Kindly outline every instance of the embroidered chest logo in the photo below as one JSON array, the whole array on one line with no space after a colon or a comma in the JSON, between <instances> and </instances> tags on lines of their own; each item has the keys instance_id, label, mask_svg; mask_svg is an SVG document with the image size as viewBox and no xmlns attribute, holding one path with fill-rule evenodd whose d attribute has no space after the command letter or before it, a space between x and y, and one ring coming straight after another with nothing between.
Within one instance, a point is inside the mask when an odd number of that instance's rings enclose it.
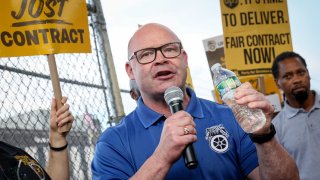
<instances>
[{"instance_id":1,"label":"embroidered chest logo","mask_svg":"<svg viewBox=\"0 0 320 180\"><path fill-rule=\"evenodd\" d=\"M218 153L225 153L229 148L228 139L229 135L225 128L224 128L222 124L218 124L220 125L210 127L206 129L206 140L208 140L209 145L211 149Z\"/></svg>"}]
</instances>

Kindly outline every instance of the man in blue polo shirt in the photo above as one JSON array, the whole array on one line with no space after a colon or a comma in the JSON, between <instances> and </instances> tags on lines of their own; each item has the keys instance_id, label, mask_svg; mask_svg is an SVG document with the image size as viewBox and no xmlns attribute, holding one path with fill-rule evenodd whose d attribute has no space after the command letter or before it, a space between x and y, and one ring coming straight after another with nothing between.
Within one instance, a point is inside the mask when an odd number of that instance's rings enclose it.
<instances>
[{"instance_id":1,"label":"man in blue polo shirt","mask_svg":"<svg viewBox=\"0 0 320 180\"><path fill-rule=\"evenodd\" d=\"M126 64L126 70L131 80L135 79L141 93L137 108L123 119L119 125L107 129L98 140L92 165L93 179L233 179L258 179L262 178L267 179L281 178L286 179L298 179L299 177L296 165L285 150L277 142L273 136L275 132L271 125L271 116L274 110L263 95L257 92L247 82L238 88L236 94L237 104L246 104L251 108L261 108L265 114L267 119L266 125L251 136L254 144L238 124L231 111L227 106L217 104L197 97L191 89L185 88L185 82L187 74L187 53L182 47L180 39L168 28L159 24L151 23L140 27L130 40L128 47L129 60ZM181 87L184 95L183 104L185 111L180 111L172 115L169 108L164 99L164 93L166 89L173 86ZM188 169L185 165L181 155L186 145L193 143L198 162L198 166L194 169Z\"/></svg>"}]
</instances>

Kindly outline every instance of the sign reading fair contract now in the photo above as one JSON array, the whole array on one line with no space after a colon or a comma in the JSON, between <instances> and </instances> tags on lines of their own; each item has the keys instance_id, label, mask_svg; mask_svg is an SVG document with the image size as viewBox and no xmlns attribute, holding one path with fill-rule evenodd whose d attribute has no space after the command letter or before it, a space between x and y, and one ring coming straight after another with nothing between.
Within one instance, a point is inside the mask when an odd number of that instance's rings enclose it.
<instances>
[{"instance_id":1,"label":"sign reading fair contract now","mask_svg":"<svg viewBox=\"0 0 320 180\"><path fill-rule=\"evenodd\" d=\"M87 52L91 51L88 27L88 21L86 7L86 0L6 0L0 7L1 26L0 27L0 56L4 57L15 56L21 56L47 54L62 53Z\"/></svg>"},{"instance_id":2,"label":"sign reading fair contract now","mask_svg":"<svg viewBox=\"0 0 320 180\"><path fill-rule=\"evenodd\" d=\"M284 51L292 51L292 45L289 20L287 4L287 0L220 0L221 11L223 25L224 39L225 59L227 68L237 72L239 76L246 76L264 74L271 74L271 67L276 55L277 55Z\"/></svg>"}]
</instances>

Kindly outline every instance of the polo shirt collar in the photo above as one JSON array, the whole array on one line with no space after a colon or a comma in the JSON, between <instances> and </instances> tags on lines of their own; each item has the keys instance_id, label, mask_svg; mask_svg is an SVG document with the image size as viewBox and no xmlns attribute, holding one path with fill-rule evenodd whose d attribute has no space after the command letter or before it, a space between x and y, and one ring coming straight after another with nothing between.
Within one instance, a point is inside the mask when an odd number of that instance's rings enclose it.
<instances>
[{"instance_id":1,"label":"polo shirt collar","mask_svg":"<svg viewBox=\"0 0 320 180\"><path fill-rule=\"evenodd\" d=\"M320 98L319 94L315 91L314 90L315 95L315 99L314 108L320 109Z\"/></svg>"},{"instance_id":2,"label":"polo shirt collar","mask_svg":"<svg viewBox=\"0 0 320 180\"><path fill-rule=\"evenodd\" d=\"M155 111L154 111L145 105L141 97L140 97L138 101L138 105L135 111L136 111L137 115L138 115L139 119L145 128L147 128L151 126L151 125L155 123L165 115L160 114Z\"/></svg>"},{"instance_id":3,"label":"polo shirt collar","mask_svg":"<svg viewBox=\"0 0 320 180\"><path fill-rule=\"evenodd\" d=\"M138 115L139 119L145 128L147 128L151 126L159 120L160 120L165 117L163 116L165 115L156 112L145 105L142 98L140 97L138 101L138 105L135 111L136 111L137 115ZM187 93L188 93L190 97L190 101L186 109L187 112L191 114L192 117L198 118L202 118L204 117L202 109L200 103L199 99L197 98L195 93L192 89L188 88L187 89Z\"/></svg>"},{"instance_id":4,"label":"polo shirt collar","mask_svg":"<svg viewBox=\"0 0 320 180\"><path fill-rule=\"evenodd\" d=\"M191 88L187 88L187 92L190 97L190 101L186 109L186 111L192 115L192 117L197 118L204 118L203 110L202 110L201 106L200 101L197 97L195 93Z\"/></svg>"},{"instance_id":5,"label":"polo shirt collar","mask_svg":"<svg viewBox=\"0 0 320 180\"><path fill-rule=\"evenodd\" d=\"M287 102L288 101L285 101L284 110L286 113L287 118L289 119L293 117L297 114L298 114L299 110L300 111L302 110L299 108L295 108L290 106Z\"/></svg>"}]
</instances>

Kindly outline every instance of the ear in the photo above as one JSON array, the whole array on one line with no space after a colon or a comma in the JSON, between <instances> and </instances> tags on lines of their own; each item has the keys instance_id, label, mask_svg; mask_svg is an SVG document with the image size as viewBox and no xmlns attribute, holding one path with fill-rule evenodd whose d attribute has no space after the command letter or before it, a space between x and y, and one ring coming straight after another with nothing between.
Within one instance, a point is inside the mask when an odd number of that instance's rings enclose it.
<instances>
[{"instance_id":1,"label":"ear","mask_svg":"<svg viewBox=\"0 0 320 180\"><path fill-rule=\"evenodd\" d=\"M182 57L184 62L186 66L187 68L188 66L188 55L186 51L184 50L182 50Z\"/></svg>"},{"instance_id":2,"label":"ear","mask_svg":"<svg viewBox=\"0 0 320 180\"><path fill-rule=\"evenodd\" d=\"M311 80L311 77L308 69L307 68L308 79Z\"/></svg>"},{"instance_id":3,"label":"ear","mask_svg":"<svg viewBox=\"0 0 320 180\"><path fill-rule=\"evenodd\" d=\"M281 87L280 87L277 79L274 79L274 81L276 85L278 88L279 89L281 89Z\"/></svg>"},{"instance_id":4,"label":"ear","mask_svg":"<svg viewBox=\"0 0 320 180\"><path fill-rule=\"evenodd\" d=\"M134 77L134 75L133 70L131 66L133 66L129 63L131 62L126 62L125 67L127 73L129 78L132 80L136 79Z\"/></svg>"}]
</instances>

